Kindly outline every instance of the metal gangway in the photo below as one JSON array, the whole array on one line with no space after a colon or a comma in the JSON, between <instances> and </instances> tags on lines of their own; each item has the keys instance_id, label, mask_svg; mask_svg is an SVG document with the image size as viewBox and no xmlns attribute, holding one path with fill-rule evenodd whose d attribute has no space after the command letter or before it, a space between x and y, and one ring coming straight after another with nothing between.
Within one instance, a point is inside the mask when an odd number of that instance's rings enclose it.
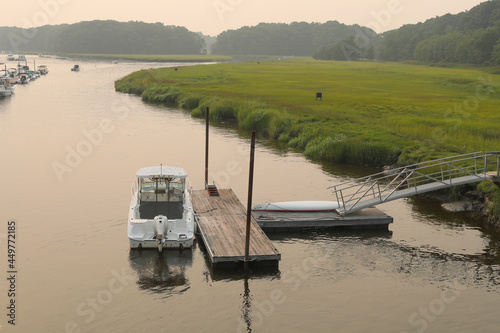
<instances>
[{"instance_id":1,"label":"metal gangway","mask_svg":"<svg viewBox=\"0 0 500 333\"><path fill-rule=\"evenodd\" d=\"M478 182L499 177L500 169L500 152L476 152L467 154L423 162L389 170L329 187L336 196L340 206L337 210L340 215L344 215L393 200L460 185Z\"/></svg>"}]
</instances>

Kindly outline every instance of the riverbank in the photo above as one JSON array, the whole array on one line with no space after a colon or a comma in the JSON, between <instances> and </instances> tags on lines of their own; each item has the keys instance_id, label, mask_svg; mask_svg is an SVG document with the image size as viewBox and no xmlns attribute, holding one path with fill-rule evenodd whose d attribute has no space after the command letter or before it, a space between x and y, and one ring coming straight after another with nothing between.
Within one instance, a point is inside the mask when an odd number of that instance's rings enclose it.
<instances>
[{"instance_id":1,"label":"riverbank","mask_svg":"<svg viewBox=\"0 0 500 333\"><path fill-rule=\"evenodd\" d=\"M116 61L130 61L153 62L177 62L182 63L205 62L226 62L233 61L233 58L229 56L213 55L156 55L134 54L65 54L57 54L58 57L65 57L79 59L88 59Z\"/></svg>"},{"instance_id":2,"label":"riverbank","mask_svg":"<svg viewBox=\"0 0 500 333\"><path fill-rule=\"evenodd\" d=\"M473 219L481 221L486 227L492 227L498 232L500 229L500 191L498 179L494 179L495 183L491 181L484 181L480 183L463 185L444 190L432 192L420 195L441 203L442 208L452 213L463 212L468 212Z\"/></svg>"},{"instance_id":3,"label":"riverbank","mask_svg":"<svg viewBox=\"0 0 500 333\"><path fill-rule=\"evenodd\" d=\"M291 58L281 61L271 61L221 64L180 68L169 68L141 71L128 75L114 84L117 91L141 95L144 101L189 109L194 117L204 117L205 107L210 106L212 120L234 122L235 126L258 131L303 152L312 159L360 165L379 166L391 164L404 164L475 151L497 150L500 145L500 133L496 125L500 119L497 111L500 104L500 76L483 72L479 69L443 68L391 63L317 61L306 58ZM317 92L322 92L321 99L316 97Z\"/></svg>"},{"instance_id":4,"label":"riverbank","mask_svg":"<svg viewBox=\"0 0 500 333\"><path fill-rule=\"evenodd\" d=\"M225 62L232 61L232 58L228 56L210 55L143 55L121 54L69 54L66 56L73 58L80 58L93 59L106 60L129 61L161 62Z\"/></svg>"}]
</instances>

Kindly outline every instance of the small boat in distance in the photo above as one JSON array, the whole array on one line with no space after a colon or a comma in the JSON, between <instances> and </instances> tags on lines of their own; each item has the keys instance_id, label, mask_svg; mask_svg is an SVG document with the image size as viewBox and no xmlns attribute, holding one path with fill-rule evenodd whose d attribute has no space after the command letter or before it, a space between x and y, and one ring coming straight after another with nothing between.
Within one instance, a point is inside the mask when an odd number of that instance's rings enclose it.
<instances>
[{"instance_id":1,"label":"small boat in distance","mask_svg":"<svg viewBox=\"0 0 500 333\"><path fill-rule=\"evenodd\" d=\"M44 75L48 73L49 71L47 66L45 65L39 65L37 68L37 70L41 73L39 74Z\"/></svg>"},{"instance_id":2,"label":"small boat in distance","mask_svg":"<svg viewBox=\"0 0 500 333\"><path fill-rule=\"evenodd\" d=\"M196 224L191 194L188 188L187 173L182 169L177 167L161 166L140 168L137 173L133 188L128 220L128 235L130 247L139 249L148 248L156 248L161 252L163 248L176 248L181 249L193 247Z\"/></svg>"},{"instance_id":3,"label":"small boat in distance","mask_svg":"<svg viewBox=\"0 0 500 333\"><path fill-rule=\"evenodd\" d=\"M340 204L335 201L291 201L289 202L279 202L275 203L259 204L252 207L252 211L257 212L261 211L272 212L332 212L339 208Z\"/></svg>"},{"instance_id":4,"label":"small boat in distance","mask_svg":"<svg viewBox=\"0 0 500 333\"><path fill-rule=\"evenodd\" d=\"M16 60L13 54L8 54L7 59L7 61L14 61Z\"/></svg>"},{"instance_id":5,"label":"small boat in distance","mask_svg":"<svg viewBox=\"0 0 500 333\"><path fill-rule=\"evenodd\" d=\"M78 65L74 65L71 69L71 71L80 71L80 66Z\"/></svg>"}]
</instances>

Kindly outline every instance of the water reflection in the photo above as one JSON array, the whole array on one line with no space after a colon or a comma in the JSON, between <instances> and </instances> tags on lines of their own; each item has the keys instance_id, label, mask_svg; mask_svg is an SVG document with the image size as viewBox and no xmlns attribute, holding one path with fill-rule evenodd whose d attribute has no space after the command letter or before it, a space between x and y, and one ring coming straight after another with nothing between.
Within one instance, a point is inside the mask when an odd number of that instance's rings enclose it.
<instances>
[{"instance_id":1,"label":"water reflection","mask_svg":"<svg viewBox=\"0 0 500 333\"><path fill-rule=\"evenodd\" d=\"M242 313L241 317L248 333L252 332L251 323L252 325L252 319L250 314L251 312L251 302L252 300L249 287L249 281L248 277L245 277L244 282L244 292L242 296L243 297L241 309Z\"/></svg>"},{"instance_id":2,"label":"water reflection","mask_svg":"<svg viewBox=\"0 0 500 333\"><path fill-rule=\"evenodd\" d=\"M471 212L459 212L451 213L442 208L440 201L424 196L409 197L408 200L411 204L414 211L420 215L423 222L442 225L446 225L450 227L460 227L466 225L473 226L479 224L475 220L470 218ZM449 217L453 215L453 219Z\"/></svg>"},{"instance_id":3,"label":"water reflection","mask_svg":"<svg viewBox=\"0 0 500 333\"><path fill-rule=\"evenodd\" d=\"M372 238L381 239L391 239L393 233L391 230L382 228L378 229L377 228L355 229L346 227L346 228L341 227L333 228L310 228L302 228L301 231L297 230L291 231L281 231L265 232L272 241L288 242L289 241L300 241L304 243L322 241L349 239L368 239Z\"/></svg>"},{"instance_id":4,"label":"water reflection","mask_svg":"<svg viewBox=\"0 0 500 333\"><path fill-rule=\"evenodd\" d=\"M0 114L5 114L7 110L9 110L10 105L8 104L11 104L11 100L12 96L8 97L0 97Z\"/></svg>"},{"instance_id":5,"label":"water reflection","mask_svg":"<svg viewBox=\"0 0 500 333\"><path fill-rule=\"evenodd\" d=\"M138 273L138 279L137 283L140 289L148 291L157 294L161 294L161 298L166 298L176 294L180 294L189 289L190 285L189 281L186 276L186 269L192 266L192 250L177 251L179 250L168 250L161 253L153 250L131 250L129 257L130 265Z\"/></svg>"}]
</instances>

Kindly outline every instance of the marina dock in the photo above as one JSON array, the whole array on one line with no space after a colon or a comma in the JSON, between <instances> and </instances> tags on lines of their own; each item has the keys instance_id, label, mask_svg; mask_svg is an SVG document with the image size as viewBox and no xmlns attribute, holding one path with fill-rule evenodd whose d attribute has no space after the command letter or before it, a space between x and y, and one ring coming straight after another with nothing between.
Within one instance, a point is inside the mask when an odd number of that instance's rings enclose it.
<instances>
[{"instance_id":1,"label":"marina dock","mask_svg":"<svg viewBox=\"0 0 500 333\"><path fill-rule=\"evenodd\" d=\"M198 219L198 230L205 245L212 267L217 267L232 266L244 262L245 256L246 212L244 207L231 189L218 189L218 195L211 196L207 190L197 190L192 192L193 206ZM250 246L249 255L251 262L259 266L277 266L282 256L259 226L256 220L252 216L251 223Z\"/></svg>"},{"instance_id":2,"label":"marina dock","mask_svg":"<svg viewBox=\"0 0 500 333\"><path fill-rule=\"evenodd\" d=\"M338 212L288 212L262 211L254 212L253 215L260 227L265 230L278 231L285 231L310 227L321 228L334 228L338 227L359 229L370 228L374 228L387 229L389 224L393 222L393 218L376 208L367 208L342 217Z\"/></svg>"}]
</instances>

